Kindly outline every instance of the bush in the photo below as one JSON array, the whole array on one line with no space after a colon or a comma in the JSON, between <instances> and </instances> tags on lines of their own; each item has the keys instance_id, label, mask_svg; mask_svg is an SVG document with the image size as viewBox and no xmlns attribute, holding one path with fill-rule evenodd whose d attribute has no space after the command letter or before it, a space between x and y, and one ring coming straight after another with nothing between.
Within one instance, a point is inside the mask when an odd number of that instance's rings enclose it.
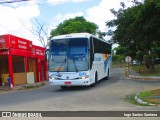
<instances>
[{"instance_id":1,"label":"bush","mask_svg":"<svg viewBox=\"0 0 160 120\"><path fill-rule=\"evenodd\" d=\"M136 56L140 63L141 64L142 64L143 58L144 55L142 51L138 51L137 53L136 51Z\"/></svg>"},{"instance_id":2,"label":"bush","mask_svg":"<svg viewBox=\"0 0 160 120\"><path fill-rule=\"evenodd\" d=\"M152 71L154 71L154 60L152 55L144 55L144 60L146 67Z\"/></svg>"},{"instance_id":3,"label":"bush","mask_svg":"<svg viewBox=\"0 0 160 120\"><path fill-rule=\"evenodd\" d=\"M124 58L123 56L119 55L113 55L112 57L112 61L118 63L119 63L123 62Z\"/></svg>"}]
</instances>

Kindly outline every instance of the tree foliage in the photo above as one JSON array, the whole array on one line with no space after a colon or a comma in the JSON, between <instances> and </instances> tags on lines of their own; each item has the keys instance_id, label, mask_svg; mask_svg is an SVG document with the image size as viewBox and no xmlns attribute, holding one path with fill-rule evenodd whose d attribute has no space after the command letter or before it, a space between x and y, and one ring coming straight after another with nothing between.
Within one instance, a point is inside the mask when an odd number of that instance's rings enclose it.
<instances>
[{"instance_id":1,"label":"tree foliage","mask_svg":"<svg viewBox=\"0 0 160 120\"><path fill-rule=\"evenodd\" d=\"M116 27L116 29L115 31L111 31L113 32L113 36L112 39L113 39L115 43L117 43L131 51L141 51L146 54L148 54L150 50L151 54L153 51L154 50L154 52L158 51L160 44L160 1L158 0L145 0L144 3L139 3L134 2L134 5L131 7L126 9L124 3L121 3L121 7L122 6L118 11L116 11L113 9L111 9L111 13L113 13L116 17L117 18L106 22L106 24L109 28ZM152 49L156 47L158 47L157 49Z\"/></svg>"},{"instance_id":2,"label":"tree foliage","mask_svg":"<svg viewBox=\"0 0 160 120\"><path fill-rule=\"evenodd\" d=\"M126 48L121 46L119 46L113 50L116 50L116 55L122 55L126 54Z\"/></svg>"},{"instance_id":3,"label":"tree foliage","mask_svg":"<svg viewBox=\"0 0 160 120\"><path fill-rule=\"evenodd\" d=\"M96 34L96 29L97 31L98 27L95 23L87 21L87 20L83 18L85 17L79 16L81 17L77 16L79 17L72 18L64 21L58 25L56 29L52 30L50 34L50 38L57 35L60 35L72 33L80 33L85 32L93 34Z\"/></svg>"}]
</instances>

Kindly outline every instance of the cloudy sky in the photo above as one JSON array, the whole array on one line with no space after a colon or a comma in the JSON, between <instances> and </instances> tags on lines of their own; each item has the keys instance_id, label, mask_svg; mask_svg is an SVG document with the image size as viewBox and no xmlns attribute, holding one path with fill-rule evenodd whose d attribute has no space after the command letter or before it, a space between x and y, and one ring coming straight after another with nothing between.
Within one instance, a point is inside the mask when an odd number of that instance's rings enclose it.
<instances>
[{"instance_id":1,"label":"cloudy sky","mask_svg":"<svg viewBox=\"0 0 160 120\"><path fill-rule=\"evenodd\" d=\"M36 17L40 22L50 26L49 28L50 30L56 28L57 25L65 20L69 18L72 18L78 16L83 16L89 21L96 23L99 27L99 29L103 32L107 31L107 26L106 28L105 22L114 18L114 16L110 13L110 9L114 8L116 10L120 7L119 3L123 1L125 2L127 6L131 6L130 0L30 0L30 1L2 4L0 2L0 35L7 34L11 34L28 39L33 41L33 44L40 45L41 45L39 41L38 42L38 37L30 32L29 29L31 29L36 25L34 21ZM15 1L13 0L1 0L4 1ZM109 37L105 38L109 40Z\"/></svg>"}]
</instances>

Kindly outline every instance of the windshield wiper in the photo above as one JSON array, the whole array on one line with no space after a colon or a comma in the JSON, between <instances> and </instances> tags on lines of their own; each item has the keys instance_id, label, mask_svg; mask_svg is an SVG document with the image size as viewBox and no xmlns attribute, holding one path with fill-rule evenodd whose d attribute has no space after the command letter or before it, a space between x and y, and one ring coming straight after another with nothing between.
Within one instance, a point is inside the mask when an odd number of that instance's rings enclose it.
<instances>
[{"instance_id":1,"label":"windshield wiper","mask_svg":"<svg viewBox=\"0 0 160 120\"><path fill-rule=\"evenodd\" d=\"M75 58L73 56L73 63L75 67L76 72L78 72L78 70L77 66L75 62Z\"/></svg>"},{"instance_id":2,"label":"windshield wiper","mask_svg":"<svg viewBox=\"0 0 160 120\"><path fill-rule=\"evenodd\" d=\"M63 60L65 60L59 67L57 72L58 74L63 64L67 62L66 61L67 57L66 59L67 56L65 54L65 59Z\"/></svg>"}]
</instances>

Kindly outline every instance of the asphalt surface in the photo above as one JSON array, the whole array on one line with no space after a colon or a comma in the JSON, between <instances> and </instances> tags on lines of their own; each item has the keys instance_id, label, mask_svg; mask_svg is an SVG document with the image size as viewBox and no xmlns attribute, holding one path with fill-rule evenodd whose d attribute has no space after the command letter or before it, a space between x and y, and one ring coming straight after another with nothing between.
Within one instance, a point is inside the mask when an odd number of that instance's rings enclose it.
<instances>
[{"instance_id":1,"label":"asphalt surface","mask_svg":"<svg viewBox=\"0 0 160 120\"><path fill-rule=\"evenodd\" d=\"M160 82L158 81L139 81L128 78L124 75L124 68L114 68L113 67L111 76L109 80L103 80L98 83L95 87L72 87L66 90L62 90L59 86L55 87L47 85L37 89L28 90L12 92L3 94L0 95L0 111L15 111L13 110L20 111L54 111L119 111L152 110L160 110L160 107L152 106L137 106L132 104L125 101L125 96L131 94L146 90L152 89L159 88L160 84Z\"/></svg>"}]
</instances>

